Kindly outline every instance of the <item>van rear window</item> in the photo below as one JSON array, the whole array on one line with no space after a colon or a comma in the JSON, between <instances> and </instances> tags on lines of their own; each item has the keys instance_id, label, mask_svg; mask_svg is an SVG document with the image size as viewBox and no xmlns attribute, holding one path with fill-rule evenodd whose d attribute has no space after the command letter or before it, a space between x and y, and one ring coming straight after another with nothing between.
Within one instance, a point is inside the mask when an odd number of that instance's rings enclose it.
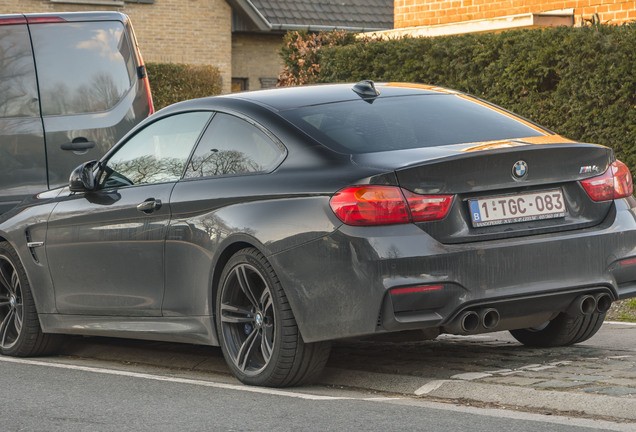
<instances>
[{"instance_id":1,"label":"van rear window","mask_svg":"<svg viewBox=\"0 0 636 432\"><path fill-rule=\"evenodd\" d=\"M76 22L63 24L39 24L30 26L39 80L43 115L63 115L99 112L109 110L119 102L132 86L135 71L130 42L126 34L123 23L116 21L105 22Z\"/></svg>"},{"instance_id":2,"label":"van rear window","mask_svg":"<svg viewBox=\"0 0 636 432\"><path fill-rule=\"evenodd\" d=\"M364 153L439 146L463 143L490 141L545 135L539 127L534 127L518 118L475 101L457 95L443 94L428 94L393 97L380 97L369 103L361 99L296 108L282 112L281 115L327 147L343 153Z\"/></svg>"}]
</instances>

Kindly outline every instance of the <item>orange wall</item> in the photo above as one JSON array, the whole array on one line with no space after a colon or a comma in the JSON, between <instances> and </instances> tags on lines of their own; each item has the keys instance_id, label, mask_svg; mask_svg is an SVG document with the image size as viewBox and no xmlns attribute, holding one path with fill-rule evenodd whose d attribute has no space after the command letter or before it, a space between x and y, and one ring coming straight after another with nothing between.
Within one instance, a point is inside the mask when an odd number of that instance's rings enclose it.
<instances>
[{"instance_id":1,"label":"orange wall","mask_svg":"<svg viewBox=\"0 0 636 432\"><path fill-rule=\"evenodd\" d=\"M584 19L591 19L593 14L597 13L602 23L618 24L636 19L636 1L608 0L576 0L566 1L544 0L394 0L394 25L396 29L408 27L433 25L492 18L504 16L531 13L538 13L553 10L574 8L575 18L577 23Z\"/></svg>"}]
</instances>

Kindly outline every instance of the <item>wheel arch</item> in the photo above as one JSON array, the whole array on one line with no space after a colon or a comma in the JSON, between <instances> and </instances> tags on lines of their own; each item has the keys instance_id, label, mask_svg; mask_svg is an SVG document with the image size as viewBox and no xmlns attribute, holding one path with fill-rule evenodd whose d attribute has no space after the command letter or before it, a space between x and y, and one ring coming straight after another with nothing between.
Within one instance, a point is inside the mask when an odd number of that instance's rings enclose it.
<instances>
[{"instance_id":1,"label":"wheel arch","mask_svg":"<svg viewBox=\"0 0 636 432\"><path fill-rule=\"evenodd\" d=\"M34 276L30 270L32 270L33 261L26 261L21 252L17 244L10 240L10 238L2 233L0 233L0 243L6 243L13 251L15 255L14 259L17 259L24 270L26 278L30 288L31 295L34 301L34 305L37 313L39 314L46 310L46 306L42 304L47 301L46 295L42 295L39 290L32 288L38 284L33 281ZM46 297L43 301L42 297Z\"/></svg>"},{"instance_id":2,"label":"wheel arch","mask_svg":"<svg viewBox=\"0 0 636 432\"><path fill-rule=\"evenodd\" d=\"M215 320L219 344L228 365L235 376L244 384L284 387L313 381L326 364L331 346L331 342L321 342L313 344L305 344L284 291L267 256L258 248L247 242L236 242L223 250L217 264L216 275L220 275L217 280L218 300L223 302L221 307L217 302L217 307L223 310L223 316L216 315ZM221 261L226 264L221 268Z\"/></svg>"},{"instance_id":3,"label":"wheel arch","mask_svg":"<svg viewBox=\"0 0 636 432\"><path fill-rule=\"evenodd\" d=\"M284 278L280 277L283 270L278 266L278 262L272 258L272 252L264 245L257 240L248 236L240 235L233 238L229 238L224 242L223 247L219 248L218 256L214 261L213 267L211 271L210 309L212 313L216 336L218 337L218 328L216 328L216 299L223 271L229 260L238 252L243 249L249 248L253 248L262 253L272 266L280 282L298 324L299 332L303 337L303 319L296 314L298 310L296 301L296 296L289 292L289 286L283 282Z\"/></svg>"},{"instance_id":4,"label":"wheel arch","mask_svg":"<svg viewBox=\"0 0 636 432\"><path fill-rule=\"evenodd\" d=\"M240 250L248 248L255 248L261 250L253 244L245 241L237 241L226 246L219 255L214 265L212 273L212 283L211 300L214 305L222 271L225 267L227 263L231 258L234 255Z\"/></svg>"}]
</instances>

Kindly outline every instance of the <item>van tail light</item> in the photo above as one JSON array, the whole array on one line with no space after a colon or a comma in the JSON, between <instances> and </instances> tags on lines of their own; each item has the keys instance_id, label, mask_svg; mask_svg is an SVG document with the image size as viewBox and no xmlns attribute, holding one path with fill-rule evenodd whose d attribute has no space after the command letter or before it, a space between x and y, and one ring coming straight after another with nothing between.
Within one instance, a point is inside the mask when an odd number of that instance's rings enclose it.
<instances>
[{"instance_id":1,"label":"van tail light","mask_svg":"<svg viewBox=\"0 0 636 432\"><path fill-rule=\"evenodd\" d=\"M58 16L51 16L46 15L42 16L27 16L26 18L28 23L31 24L38 24L59 23L63 23L67 22L66 20Z\"/></svg>"},{"instance_id":2,"label":"van tail light","mask_svg":"<svg viewBox=\"0 0 636 432\"><path fill-rule=\"evenodd\" d=\"M602 175L579 181L592 200L597 201L604 201L628 197L633 194L633 186L631 174L628 167L620 161L616 160L610 166Z\"/></svg>"},{"instance_id":3,"label":"van tail light","mask_svg":"<svg viewBox=\"0 0 636 432\"><path fill-rule=\"evenodd\" d=\"M378 225L401 224L442 219L447 215L453 200L453 195L419 195L398 187L390 186L352 186L339 191L330 199L330 207L338 218L347 225L362 226L373 226Z\"/></svg>"},{"instance_id":4,"label":"van tail light","mask_svg":"<svg viewBox=\"0 0 636 432\"><path fill-rule=\"evenodd\" d=\"M134 52L136 56L137 64L137 73L138 79L143 81L144 89L145 87L147 100L149 107L149 115L151 115L155 112L149 80L147 70L142 56L139 47L138 41L134 30L129 20L126 25L129 30L132 40L134 47Z\"/></svg>"},{"instance_id":5,"label":"van tail light","mask_svg":"<svg viewBox=\"0 0 636 432\"><path fill-rule=\"evenodd\" d=\"M11 16L13 17L9 17L0 19L0 25L13 25L26 24L27 22L25 17L23 16Z\"/></svg>"},{"instance_id":6,"label":"van tail light","mask_svg":"<svg viewBox=\"0 0 636 432\"><path fill-rule=\"evenodd\" d=\"M67 21L58 16L49 15L37 16L29 16L17 15L0 19L0 25L7 25L28 24L55 23L63 23Z\"/></svg>"},{"instance_id":7,"label":"van tail light","mask_svg":"<svg viewBox=\"0 0 636 432\"><path fill-rule=\"evenodd\" d=\"M140 51L137 45L137 55L139 63L138 74L139 78L143 80L143 82L146 92L149 108L149 116L155 112L150 85L149 79L146 67L140 52Z\"/></svg>"}]
</instances>

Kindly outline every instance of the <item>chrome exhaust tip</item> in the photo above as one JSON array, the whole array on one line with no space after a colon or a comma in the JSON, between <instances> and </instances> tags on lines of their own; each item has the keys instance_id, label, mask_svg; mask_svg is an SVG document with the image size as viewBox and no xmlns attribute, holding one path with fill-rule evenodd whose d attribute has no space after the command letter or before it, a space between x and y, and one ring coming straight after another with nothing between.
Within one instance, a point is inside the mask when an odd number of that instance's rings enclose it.
<instances>
[{"instance_id":1,"label":"chrome exhaust tip","mask_svg":"<svg viewBox=\"0 0 636 432\"><path fill-rule=\"evenodd\" d=\"M581 295L574 300L571 304L567 311L568 315L587 315L591 314L596 311L597 305L597 301L595 297L591 295Z\"/></svg>"},{"instance_id":2,"label":"chrome exhaust tip","mask_svg":"<svg viewBox=\"0 0 636 432\"><path fill-rule=\"evenodd\" d=\"M468 333L473 332L477 329L480 323L480 318L478 314L474 311L465 311L459 318L460 326L463 331Z\"/></svg>"},{"instance_id":3,"label":"chrome exhaust tip","mask_svg":"<svg viewBox=\"0 0 636 432\"><path fill-rule=\"evenodd\" d=\"M499 312L493 308L484 309L480 311L481 323L483 327L487 329L491 329L495 328L499 324L500 316Z\"/></svg>"},{"instance_id":4,"label":"chrome exhaust tip","mask_svg":"<svg viewBox=\"0 0 636 432\"><path fill-rule=\"evenodd\" d=\"M609 294L605 293L603 293L596 296L596 311L599 313L606 313L610 308L612 304L612 298Z\"/></svg>"}]
</instances>

